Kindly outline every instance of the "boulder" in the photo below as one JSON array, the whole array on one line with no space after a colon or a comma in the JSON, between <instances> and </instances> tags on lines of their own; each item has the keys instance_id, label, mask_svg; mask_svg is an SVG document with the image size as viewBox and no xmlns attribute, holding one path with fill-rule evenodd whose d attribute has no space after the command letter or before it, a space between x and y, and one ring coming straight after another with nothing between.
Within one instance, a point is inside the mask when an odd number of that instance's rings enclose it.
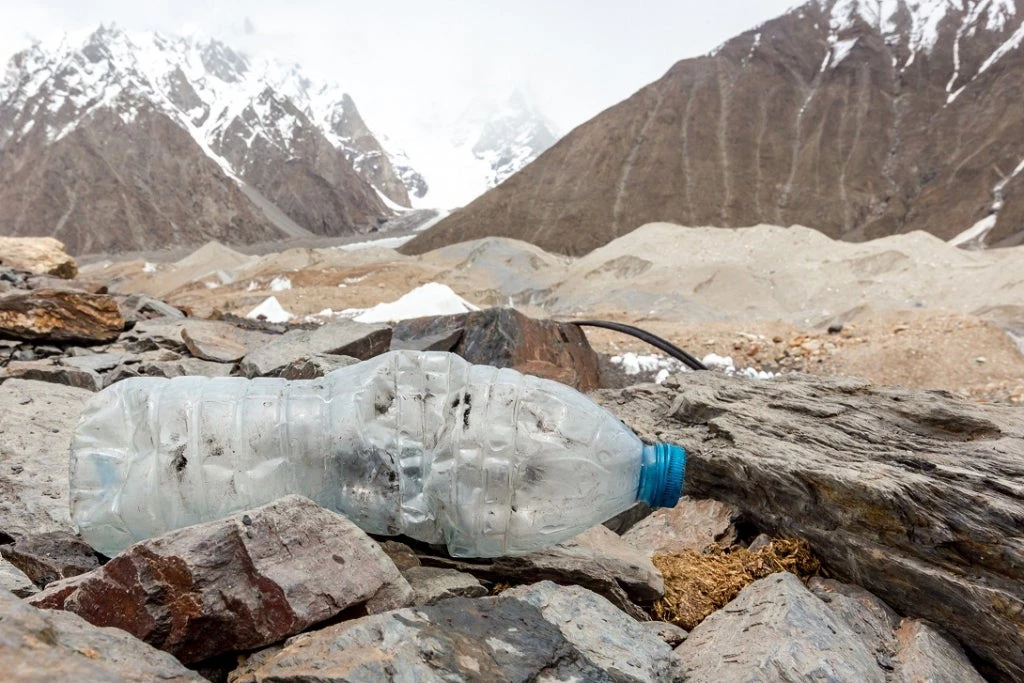
<instances>
[{"instance_id":1,"label":"boulder","mask_svg":"<svg viewBox=\"0 0 1024 683\"><path fill-rule=\"evenodd\" d=\"M494 308L458 315L422 318L400 322L396 325L391 349L441 350L454 352L473 363L511 369L561 382L583 391L591 391L599 386L599 360L580 328L572 324L533 319L511 308Z\"/></svg>"},{"instance_id":2,"label":"boulder","mask_svg":"<svg viewBox=\"0 0 1024 683\"><path fill-rule=\"evenodd\" d=\"M645 554L624 541L613 532L600 525L559 544L521 556L481 559L457 559L421 554L419 559L424 565L446 567L469 573L490 582L520 584L548 580L563 584L579 584L603 596L635 619L644 620L649 618L646 612L635 603L650 603L662 596L664 592L662 576Z\"/></svg>"},{"instance_id":3,"label":"boulder","mask_svg":"<svg viewBox=\"0 0 1024 683\"><path fill-rule=\"evenodd\" d=\"M17 540L28 535L60 530L72 531L69 510L68 445L84 404L93 394L86 390L30 380L9 379L0 387L0 536L7 535Z\"/></svg>"},{"instance_id":4,"label":"boulder","mask_svg":"<svg viewBox=\"0 0 1024 683\"><path fill-rule=\"evenodd\" d=\"M116 339L126 325L114 299L109 296L72 291L40 290L31 292L13 292L0 297L0 336L28 340L43 340L57 342L107 342Z\"/></svg>"},{"instance_id":5,"label":"boulder","mask_svg":"<svg viewBox=\"0 0 1024 683\"><path fill-rule=\"evenodd\" d=\"M0 237L0 265L32 272L32 273L52 275L60 278L69 279L76 277L78 270L75 259L65 252L63 243L53 237Z\"/></svg>"},{"instance_id":6,"label":"boulder","mask_svg":"<svg viewBox=\"0 0 1024 683\"><path fill-rule=\"evenodd\" d=\"M294 361L307 357L311 354L324 354L349 356L361 360L366 360L387 351L391 341L391 327L378 324L365 324L343 319L334 321L312 330L298 329L270 339L265 344L246 355L241 364L241 371L246 377L269 376L278 376L282 370Z\"/></svg>"},{"instance_id":7,"label":"boulder","mask_svg":"<svg viewBox=\"0 0 1024 683\"><path fill-rule=\"evenodd\" d=\"M805 537L832 577L864 587L903 614L927 619L952 633L966 648L985 676L1005 680L1024 679L1024 651L1019 647L1024 618L1024 412L1014 408L971 403L943 392L923 392L874 387L865 381L789 375L764 382L698 371L676 389L648 385L593 394L646 440L676 442L689 448L686 489L690 496L711 498L736 506L753 526L770 534Z\"/></svg>"},{"instance_id":8,"label":"boulder","mask_svg":"<svg viewBox=\"0 0 1024 683\"><path fill-rule=\"evenodd\" d=\"M97 628L74 614L36 609L7 591L0 589L0 670L7 681L134 681L141 683L152 681L204 683L205 679L186 668L170 654L157 650L117 628Z\"/></svg>"},{"instance_id":9,"label":"boulder","mask_svg":"<svg viewBox=\"0 0 1024 683\"><path fill-rule=\"evenodd\" d=\"M182 339L192 356L204 360L222 363L233 363L242 359L251 349L257 346L253 339L255 333L241 330L226 323L214 321L190 321L183 324L181 332Z\"/></svg>"},{"instance_id":10,"label":"boulder","mask_svg":"<svg viewBox=\"0 0 1024 683\"><path fill-rule=\"evenodd\" d=\"M427 605L434 604L444 599L456 597L465 597L469 598L482 597L488 594L487 589L474 577L470 574L451 569L417 566L404 569L402 573L413 590L415 605Z\"/></svg>"},{"instance_id":11,"label":"boulder","mask_svg":"<svg viewBox=\"0 0 1024 683\"><path fill-rule=\"evenodd\" d=\"M36 593L39 591L38 587L31 581L27 575L15 566L0 556L0 592L4 591L8 591L21 598L27 597Z\"/></svg>"},{"instance_id":12,"label":"boulder","mask_svg":"<svg viewBox=\"0 0 1024 683\"><path fill-rule=\"evenodd\" d=\"M296 359L283 368L279 373L280 377L291 380L303 380L320 378L333 371L359 362L359 360L350 356L327 354L314 354L309 356Z\"/></svg>"},{"instance_id":13,"label":"boulder","mask_svg":"<svg viewBox=\"0 0 1024 683\"><path fill-rule=\"evenodd\" d=\"M38 361L11 361L4 367L0 369L0 381L12 378L17 378L59 384L84 389L95 392L103 387L103 379L99 373L93 370L60 365L50 360L40 360Z\"/></svg>"},{"instance_id":14,"label":"boulder","mask_svg":"<svg viewBox=\"0 0 1024 683\"><path fill-rule=\"evenodd\" d=\"M299 496L288 496L268 505L223 519L182 529L131 546L96 571L53 584L30 599L34 606L72 611L96 625L118 627L190 664L222 653L263 647L352 609L372 614L411 603L411 588L380 548L350 521Z\"/></svg>"},{"instance_id":15,"label":"boulder","mask_svg":"<svg viewBox=\"0 0 1024 683\"><path fill-rule=\"evenodd\" d=\"M141 360L140 355L114 352L105 352L103 353L90 353L81 355L67 356L61 359L63 365L75 368L103 373L113 369L122 364L128 364L137 362Z\"/></svg>"},{"instance_id":16,"label":"boulder","mask_svg":"<svg viewBox=\"0 0 1024 683\"><path fill-rule=\"evenodd\" d=\"M36 586L44 587L55 581L83 574L99 567L99 559L94 551L77 536L66 531L53 531L43 533L26 535L12 544L0 546L0 555L27 575Z\"/></svg>"},{"instance_id":17,"label":"boulder","mask_svg":"<svg viewBox=\"0 0 1024 683\"><path fill-rule=\"evenodd\" d=\"M676 651L685 663L687 680L728 683L744 681L768 681L787 680L858 681L866 683L886 683L885 672L857 634L804 586L796 576L783 572L759 580L745 587L734 600L699 624Z\"/></svg>"},{"instance_id":18,"label":"boulder","mask_svg":"<svg viewBox=\"0 0 1024 683\"><path fill-rule=\"evenodd\" d=\"M399 671L404 681L517 681L660 682L682 681L682 666L672 651L654 635L649 634L605 600L580 588L566 589L547 582L512 595L511 590L500 596L480 599L452 598L431 606L403 609L338 624L293 638L279 651L255 656L245 672L230 679L236 683L330 681L364 681L393 680Z\"/></svg>"},{"instance_id":19,"label":"boulder","mask_svg":"<svg viewBox=\"0 0 1024 683\"><path fill-rule=\"evenodd\" d=\"M958 643L952 641L929 623L916 619L904 619L895 633L897 650L893 680L903 683L915 683L919 681L955 681L959 683L984 683L985 680L972 665Z\"/></svg>"},{"instance_id":20,"label":"boulder","mask_svg":"<svg viewBox=\"0 0 1024 683\"><path fill-rule=\"evenodd\" d=\"M668 554L691 550L701 551L707 546L714 543L727 547L735 543L737 534L735 525L740 513L736 507L711 500L697 500L684 496L674 508L659 509L637 523L622 536L623 540L649 555L660 553Z\"/></svg>"}]
</instances>

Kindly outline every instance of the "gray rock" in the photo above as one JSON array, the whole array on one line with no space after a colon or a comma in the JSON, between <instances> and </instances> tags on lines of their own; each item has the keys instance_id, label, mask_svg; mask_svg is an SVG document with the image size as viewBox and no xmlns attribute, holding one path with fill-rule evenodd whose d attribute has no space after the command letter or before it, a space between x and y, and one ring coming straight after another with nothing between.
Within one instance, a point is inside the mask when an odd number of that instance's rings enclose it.
<instances>
[{"instance_id":1,"label":"gray rock","mask_svg":"<svg viewBox=\"0 0 1024 683\"><path fill-rule=\"evenodd\" d=\"M143 294L132 294L115 296L122 314L126 321L133 322L161 317L170 318L184 318L184 312L158 299Z\"/></svg>"},{"instance_id":2,"label":"gray rock","mask_svg":"<svg viewBox=\"0 0 1024 683\"><path fill-rule=\"evenodd\" d=\"M140 375L166 378L186 376L225 377L231 375L235 365L202 360L195 358L182 358L178 360L146 362L137 365L137 371Z\"/></svg>"},{"instance_id":3,"label":"gray rock","mask_svg":"<svg viewBox=\"0 0 1024 683\"><path fill-rule=\"evenodd\" d=\"M142 683L157 681L202 683L206 680L186 668L171 655L156 649L115 628L97 628L74 614L36 609L5 590L0 589L0 670L5 680L22 682L89 681L135 681Z\"/></svg>"},{"instance_id":4,"label":"gray rock","mask_svg":"<svg viewBox=\"0 0 1024 683\"><path fill-rule=\"evenodd\" d=\"M38 587L34 585L27 575L15 566L0 556L0 593L4 590L9 591L15 595L23 598L34 594L39 591Z\"/></svg>"},{"instance_id":5,"label":"gray rock","mask_svg":"<svg viewBox=\"0 0 1024 683\"><path fill-rule=\"evenodd\" d=\"M379 547L349 520L298 496L288 496L268 505L224 519L181 529L158 538L135 544L94 572L56 583L30 599L35 606L72 611L96 625L117 626L190 664L222 653L266 646L355 607L372 614L410 604L413 595L409 585Z\"/></svg>"},{"instance_id":6,"label":"gray rock","mask_svg":"<svg viewBox=\"0 0 1024 683\"><path fill-rule=\"evenodd\" d=\"M624 541L612 531L599 525L565 542L522 556L477 560L442 558L424 554L420 556L422 564L454 568L492 582L529 583L548 580L563 584L579 584L603 596L635 619L644 620L649 618L644 610L634 603L650 603L664 595L664 583L661 575L646 555Z\"/></svg>"},{"instance_id":7,"label":"gray rock","mask_svg":"<svg viewBox=\"0 0 1024 683\"><path fill-rule=\"evenodd\" d=\"M24 536L13 544L0 546L0 555L27 575L34 584L43 587L57 580L72 577L91 571L99 566L99 560L93 549L76 536L66 531L53 531Z\"/></svg>"},{"instance_id":8,"label":"gray rock","mask_svg":"<svg viewBox=\"0 0 1024 683\"><path fill-rule=\"evenodd\" d=\"M94 394L86 390L29 380L12 379L5 382L0 391L0 532L17 539L27 535L59 530L72 531L69 511L68 444L84 403Z\"/></svg>"},{"instance_id":9,"label":"gray rock","mask_svg":"<svg viewBox=\"0 0 1024 683\"><path fill-rule=\"evenodd\" d=\"M644 502L637 502L630 508L610 519L605 521L603 525L620 536L624 534L640 521L648 516L652 513L652 509Z\"/></svg>"},{"instance_id":10,"label":"gray rock","mask_svg":"<svg viewBox=\"0 0 1024 683\"><path fill-rule=\"evenodd\" d=\"M199 359L221 363L233 363L239 361L248 353L266 341L266 335L237 328L227 323L207 320L190 320L183 324L181 332L182 339L191 354Z\"/></svg>"},{"instance_id":11,"label":"gray rock","mask_svg":"<svg viewBox=\"0 0 1024 683\"><path fill-rule=\"evenodd\" d=\"M625 651L638 658L643 652L654 651L671 663L672 652L655 637L636 627L636 633L627 627L629 619L608 602L581 589L562 598L558 587L549 583L519 597L508 595L477 599L453 598L431 606L403 609L338 624L291 639L281 651L260 657L245 673L231 677L237 683L271 680L281 683L372 682L388 680L419 681L583 681L596 683L644 680L674 681L681 677L643 678L643 673L658 666L654 663L614 661ZM578 618L583 624L622 629L606 641L570 620ZM638 675L625 678L618 673L624 670ZM571 602L580 603L574 616Z\"/></svg>"},{"instance_id":12,"label":"gray rock","mask_svg":"<svg viewBox=\"0 0 1024 683\"><path fill-rule=\"evenodd\" d=\"M685 662L687 681L719 683L790 680L855 681L867 683L885 683L886 676L859 636L816 597L792 574L781 572L757 581L745 587L734 600L699 624L676 651Z\"/></svg>"},{"instance_id":13,"label":"gray rock","mask_svg":"<svg viewBox=\"0 0 1024 683\"><path fill-rule=\"evenodd\" d=\"M771 544L773 539L768 535L762 533L753 539L748 546L748 550L754 552Z\"/></svg>"},{"instance_id":14,"label":"gray rock","mask_svg":"<svg viewBox=\"0 0 1024 683\"><path fill-rule=\"evenodd\" d=\"M673 648L685 641L689 634L686 630L672 623L659 621L647 621L645 622L638 622L645 630L658 636L664 642Z\"/></svg>"},{"instance_id":15,"label":"gray rock","mask_svg":"<svg viewBox=\"0 0 1024 683\"><path fill-rule=\"evenodd\" d=\"M62 363L67 366L103 373L113 369L119 365L136 362L140 359L139 355L122 353L109 353L89 353L85 355L76 355L62 358Z\"/></svg>"},{"instance_id":16,"label":"gray rock","mask_svg":"<svg viewBox=\"0 0 1024 683\"><path fill-rule=\"evenodd\" d=\"M917 683L921 681L947 681L959 683L983 683L984 679L971 664L958 644L948 638L927 622L915 619L904 619L895 634L897 643L896 668L892 680L901 683Z\"/></svg>"},{"instance_id":17,"label":"gray rock","mask_svg":"<svg viewBox=\"0 0 1024 683\"><path fill-rule=\"evenodd\" d=\"M414 605L431 605L448 598L459 597L473 598L486 596L488 591L477 579L470 574L451 569L417 566L405 569L401 572L413 590L414 596Z\"/></svg>"},{"instance_id":18,"label":"gray rock","mask_svg":"<svg viewBox=\"0 0 1024 683\"><path fill-rule=\"evenodd\" d=\"M809 581L808 588L820 599L845 623L860 636L865 645L875 656L877 661L885 667L891 668L896 648L894 633L900 622L900 616L881 600L862 588L842 583L834 580L815 577Z\"/></svg>"},{"instance_id":19,"label":"gray rock","mask_svg":"<svg viewBox=\"0 0 1024 683\"><path fill-rule=\"evenodd\" d=\"M391 328L384 325L359 323L349 320L338 320L313 330L292 330L269 341L246 356L241 363L241 371L246 377L276 376L292 362L313 354L345 355L364 360L388 351L391 339Z\"/></svg>"},{"instance_id":20,"label":"gray rock","mask_svg":"<svg viewBox=\"0 0 1024 683\"><path fill-rule=\"evenodd\" d=\"M623 540L649 555L657 553L677 553L686 550L700 551L715 542L726 548L736 542L735 523L740 513L736 507L711 500L699 500L684 496L674 508L659 509L637 523L622 536Z\"/></svg>"},{"instance_id":21,"label":"gray rock","mask_svg":"<svg viewBox=\"0 0 1024 683\"><path fill-rule=\"evenodd\" d=\"M79 388L94 392L102 388L103 380L99 373L93 370L58 365L53 359L32 361L12 361L5 367L0 370L0 381L12 378L18 378L62 385Z\"/></svg>"},{"instance_id":22,"label":"gray rock","mask_svg":"<svg viewBox=\"0 0 1024 683\"><path fill-rule=\"evenodd\" d=\"M649 385L593 394L645 439L678 443L689 447L686 494L736 505L752 525L770 534L804 537L835 578L864 587L898 611L940 624L963 644L985 677L1024 680L1024 651L1020 647L1020 615L1024 613L1024 479L1024 413L1017 408L972 403L945 393L876 388L865 381L792 375L761 382L697 372L676 390Z\"/></svg>"},{"instance_id":23,"label":"gray rock","mask_svg":"<svg viewBox=\"0 0 1024 683\"><path fill-rule=\"evenodd\" d=\"M301 358L291 362L278 373L280 377L291 380L312 379L322 377L332 371L359 362L359 360L350 356L326 354L315 354L308 357Z\"/></svg>"},{"instance_id":24,"label":"gray rock","mask_svg":"<svg viewBox=\"0 0 1024 683\"><path fill-rule=\"evenodd\" d=\"M103 378L104 388L123 380L140 376L139 364L123 364L104 374Z\"/></svg>"},{"instance_id":25,"label":"gray rock","mask_svg":"<svg viewBox=\"0 0 1024 683\"><path fill-rule=\"evenodd\" d=\"M502 595L522 600L537 607L547 621L556 625L565 637L585 658L610 675L613 681L646 682L683 681L683 663L664 640L645 626L623 613L601 596L578 586L559 586L552 582L545 582L510 589Z\"/></svg>"}]
</instances>

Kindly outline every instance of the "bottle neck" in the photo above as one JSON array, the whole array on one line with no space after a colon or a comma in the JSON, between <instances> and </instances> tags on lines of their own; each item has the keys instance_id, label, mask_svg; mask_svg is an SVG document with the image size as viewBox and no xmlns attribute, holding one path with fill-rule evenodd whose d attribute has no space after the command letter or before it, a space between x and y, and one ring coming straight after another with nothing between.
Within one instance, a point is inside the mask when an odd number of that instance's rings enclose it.
<instances>
[{"instance_id":1,"label":"bottle neck","mask_svg":"<svg viewBox=\"0 0 1024 683\"><path fill-rule=\"evenodd\" d=\"M682 447L669 444L644 444L642 456L642 465L636 501L645 502L650 508L675 507L682 493L685 474L686 452Z\"/></svg>"}]
</instances>

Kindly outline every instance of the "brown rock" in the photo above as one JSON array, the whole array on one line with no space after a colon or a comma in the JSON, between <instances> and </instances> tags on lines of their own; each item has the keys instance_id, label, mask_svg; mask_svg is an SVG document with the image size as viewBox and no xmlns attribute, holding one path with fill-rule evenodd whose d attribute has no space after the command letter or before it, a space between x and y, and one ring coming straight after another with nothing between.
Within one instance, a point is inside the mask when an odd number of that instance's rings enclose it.
<instances>
[{"instance_id":1,"label":"brown rock","mask_svg":"<svg viewBox=\"0 0 1024 683\"><path fill-rule=\"evenodd\" d=\"M189 351L194 357L204 360L222 363L232 363L242 359L250 349L233 326L223 323L212 322L212 324L201 325L190 322L184 323L181 333L182 339Z\"/></svg>"},{"instance_id":2,"label":"brown rock","mask_svg":"<svg viewBox=\"0 0 1024 683\"><path fill-rule=\"evenodd\" d=\"M221 520L186 528L132 546L95 572L54 584L31 599L35 606L73 611L97 626L116 626L190 663L221 653L262 647L356 607L372 614L409 604L412 590L381 549L350 521L299 496L290 496L265 506Z\"/></svg>"},{"instance_id":3,"label":"brown rock","mask_svg":"<svg viewBox=\"0 0 1024 683\"><path fill-rule=\"evenodd\" d=\"M95 552L77 536L65 531L55 531L29 535L19 539L14 544L0 546L0 553L4 558L23 572L38 586L43 587L57 580L77 576L93 570L99 566L99 560Z\"/></svg>"},{"instance_id":4,"label":"brown rock","mask_svg":"<svg viewBox=\"0 0 1024 683\"><path fill-rule=\"evenodd\" d=\"M111 297L70 291L41 290L28 293L15 293L0 297L0 335L25 340L42 340L60 342L107 342L117 338L125 324L115 301Z\"/></svg>"},{"instance_id":5,"label":"brown rock","mask_svg":"<svg viewBox=\"0 0 1024 683\"><path fill-rule=\"evenodd\" d=\"M0 265L7 266L40 274L44 274L66 279L74 278L78 271L76 261L64 251L64 244L58 240L51 237L0 237Z\"/></svg>"},{"instance_id":6,"label":"brown rock","mask_svg":"<svg viewBox=\"0 0 1024 683\"><path fill-rule=\"evenodd\" d=\"M874 388L864 381L787 376L764 382L719 377L714 373L693 373L677 391L648 386L631 388L627 401L619 391L594 394L644 438L690 446L686 484L689 495L708 497L736 506L753 525L769 533L805 537L833 577L863 586L900 612L927 619L947 630L965 646L984 675L1005 681L1024 677L1024 654L1019 647L1024 611L1024 501L1020 494L1024 473L1024 415L1016 408L973 404L943 393Z\"/></svg>"},{"instance_id":7,"label":"brown rock","mask_svg":"<svg viewBox=\"0 0 1024 683\"><path fill-rule=\"evenodd\" d=\"M622 536L623 540L649 556L658 553L676 553L688 550L701 551L710 544L717 543L725 547L731 546L736 540L736 529L734 525L740 514L736 507L711 500L695 500L686 496L673 508L666 508L657 510L634 526Z\"/></svg>"},{"instance_id":8,"label":"brown rock","mask_svg":"<svg viewBox=\"0 0 1024 683\"><path fill-rule=\"evenodd\" d=\"M16 378L60 384L85 389L91 391L99 391L103 386L103 379L98 372L85 368L63 366L55 364L51 359L44 361L10 361L5 368L0 369L0 381L6 378Z\"/></svg>"},{"instance_id":9,"label":"brown rock","mask_svg":"<svg viewBox=\"0 0 1024 683\"><path fill-rule=\"evenodd\" d=\"M0 590L0 667L4 680L18 683L33 681L119 681L145 683L158 680L170 683L203 683L205 679L186 668L172 656L143 643L119 629L97 628L74 614L37 609L4 590Z\"/></svg>"},{"instance_id":10,"label":"brown rock","mask_svg":"<svg viewBox=\"0 0 1024 683\"><path fill-rule=\"evenodd\" d=\"M308 357L300 358L290 363L280 371L279 376L289 380L303 380L320 378L333 371L359 362L356 358L350 356L326 354L314 354Z\"/></svg>"},{"instance_id":11,"label":"brown rock","mask_svg":"<svg viewBox=\"0 0 1024 683\"><path fill-rule=\"evenodd\" d=\"M493 308L464 314L407 320L396 325L392 343L392 349L404 348L451 351L473 363L514 369L524 373L558 381L585 392L599 387L599 360L582 331L577 325L530 318L511 308Z\"/></svg>"}]
</instances>

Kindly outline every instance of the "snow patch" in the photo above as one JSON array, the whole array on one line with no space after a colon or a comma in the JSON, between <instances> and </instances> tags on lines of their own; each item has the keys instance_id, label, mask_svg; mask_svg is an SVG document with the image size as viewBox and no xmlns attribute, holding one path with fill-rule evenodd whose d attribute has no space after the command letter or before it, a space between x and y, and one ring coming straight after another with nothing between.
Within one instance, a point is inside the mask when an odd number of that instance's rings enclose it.
<instances>
[{"instance_id":1,"label":"snow patch","mask_svg":"<svg viewBox=\"0 0 1024 683\"><path fill-rule=\"evenodd\" d=\"M336 248L346 251L352 251L370 248L387 248L396 249L412 239L413 235L398 237L384 238L341 245Z\"/></svg>"},{"instance_id":2,"label":"snow patch","mask_svg":"<svg viewBox=\"0 0 1024 683\"><path fill-rule=\"evenodd\" d=\"M284 309L276 298L272 296L263 301L245 316L250 319L258 319L262 318L269 322L276 323L282 323L287 322L295 316Z\"/></svg>"},{"instance_id":3,"label":"snow patch","mask_svg":"<svg viewBox=\"0 0 1024 683\"><path fill-rule=\"evenodd\" d=\"M284 291L292 289L292 282L288 277L280 276L273 279L270 284L270 290L276 292Z\"/></svg>"},{"instance_id":4,"label":"snow patch","mask_svg":"<svg viewBox=\"0 0 1024 683\"><path fill-rule=\"evenodd\" d=\"M949 240L949 244L955 246L959 246L975 240L983 241L985 236L996 226L998 218L996 214L991 214L976 223L975 225Z\"/></svg>"},{"instance_id":5,"label":"snow patch","mask_svg":"<svg viewBox=\"0 0 1024 683\"><path fill-rule=\"evenodd\" d=\"M414 289L393 302L385 303L366 309L349 309L338 314L349 317L358 322L369 323L389 322L421 317L458 314L480 309L458 295L446 285L430 282Z\"/></svg>"}]
</instances>

